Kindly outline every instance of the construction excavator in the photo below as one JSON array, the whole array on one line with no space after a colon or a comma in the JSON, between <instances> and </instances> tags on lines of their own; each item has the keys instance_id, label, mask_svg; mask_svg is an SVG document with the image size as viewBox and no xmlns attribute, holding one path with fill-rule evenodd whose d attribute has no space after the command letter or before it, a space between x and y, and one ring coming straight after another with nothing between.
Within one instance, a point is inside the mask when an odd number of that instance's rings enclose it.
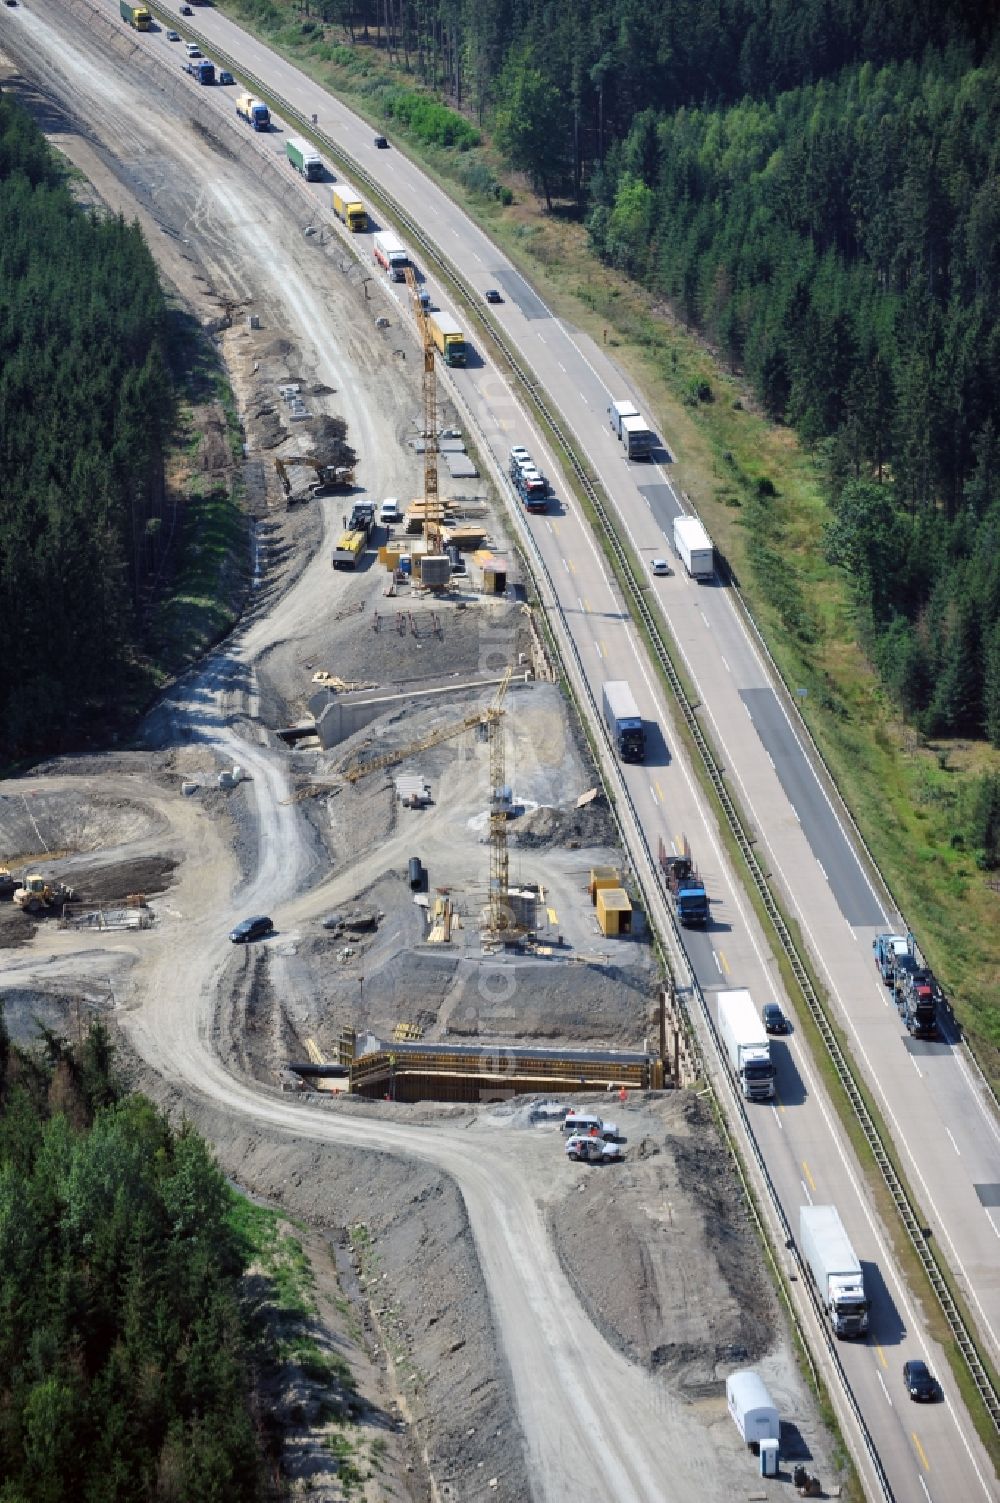
<instances>
[{"instance_id":1,"label":"construction excavator","mask_svg":"<svg viewBox=\"0 0 1000 1503\"><path fill-rule=\"evenodd\" d=\"M286 498L290 504L298 500L304 500L326 491L349 488L354 485L355 473L352 467L328 465L316 455L275 457L275 467ZM288 472L298 466L314 470L317 478L310 484L305 492L293 494Z\"/></svg>"}]
</instances>

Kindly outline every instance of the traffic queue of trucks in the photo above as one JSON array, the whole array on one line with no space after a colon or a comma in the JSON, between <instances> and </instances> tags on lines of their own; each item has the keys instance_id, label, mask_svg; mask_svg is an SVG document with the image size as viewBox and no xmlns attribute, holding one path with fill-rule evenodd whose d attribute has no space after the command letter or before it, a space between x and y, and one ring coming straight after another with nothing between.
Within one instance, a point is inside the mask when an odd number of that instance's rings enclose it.
<instances>
[{"instance_id":1,"label":"traffic queue of trucks","mask_svg":"<svg viewBox=\"0 0 1000 1503\"><path fill-rule=\"evenodd\" d=\"M145 5L129 3L129 0L120 0L120 12L122 19L135 29L141 31L148 31L151 26L151 14Z\"/></svg>"}]
</instances>

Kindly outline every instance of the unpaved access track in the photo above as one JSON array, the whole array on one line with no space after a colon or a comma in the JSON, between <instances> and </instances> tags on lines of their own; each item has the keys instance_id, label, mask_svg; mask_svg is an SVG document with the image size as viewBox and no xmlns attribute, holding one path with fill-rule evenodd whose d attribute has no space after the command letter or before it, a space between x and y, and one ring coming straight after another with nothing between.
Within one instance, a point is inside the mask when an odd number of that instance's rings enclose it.
<instances>
[{"instance_id":1,"label":"unpaved access track","mask_svg":"<svg viewBox=\"0 0 1000 1503\"><path fill-rule=\"evenodd\" d=\"M496 1443L486 1465L471 1439L465 1460L451 1451L444 1484L431 1423L424 1452L433 1496L568 1500L574 1503L694 1503L745 1496L783 1497L788 1485L758 1480L718 1397L723 1368L708 1364L711 1403L694 1402L671 1380L660 1334L614 1319L616 1283L654 1279L657 1259L631 1237L619 1262L613 1202L627 1197L629 1167L597 1183L565 1164L559 1145L509 1110L422 1111L285 1096L226 1068L225 1004L255 958L228 945L227 929L248 912L272 913L280 933L265 949L271 989L292 986L301 927L346 897L302 805L290 802L289 753L259 725L256 665L263 655L310 633L337 604L328 556L342 505L320 503L285 541L308 540L309 559L267 581L239 631L175 685L147 720L139 749L49 765L2 787L4 819L23 816L35 798L146 812L131 834L109 817L107 840L176 863L175 882L156 904L156 927L140 934L87 935L42 924L30 942L6 954L4 988L71 993L111 1004L149 1089L196 1117L233 1173L300 1210L346 1219L366 1193L373 1197L372 1221L396 1203L382 1181L413 1187L414 1216L450 1215L465 1252L445 1254L435 1292L408 1291L414 1327L426 1302L447 1317L451 1280L481 1280L487 1294L468 1337L489 1380L514 1398L490 1401ZM309 213L230 120L212 112L164 39L160 63L79 0L0 11L0 58L5 78L108 205L141 222L165 277L206 322L233 305L253 306L264 326L253 339L238 321L221 338L243 412L260 399L261 367L323 393L362 458L358 477L372 496L412 493L417 475L400 438L418 407L417 360L401 361L373 327L373 311L335 234L304 236ZM829 1448L793 1364L773 1298L759 1289L761 1252L745 1228L737 1196L719 1196L721 1153L710 1120L695 1115L685 1129L690 1175L648 1207L650 1224L666 1232L697 1220L696 1177L712 1175L711 1217L731 1216L729 1261L691 1264L693 1244L677 1246L676 1310L664 1304L656 1319L691 1351L713 1325L706 1311L731 1307L738 1323L741 1293L752 1289L771 1337L771 1370L830 1477ZM480 1385L478 1373L446 1390L464 1338L458 1333L440 1363L438 1427L458 1428ZM180 796L182 777L210 790L217 769L238 763L249 777L234 800ZM626 1135L656 1129L656 1104L635 1102L618 1111ZM573 1261L581 1238L604 1254ZM740 1260L754 1267L741 1284ZM583 1214L566 1212L574 1194Z\"/></svg>"}]
</instances>

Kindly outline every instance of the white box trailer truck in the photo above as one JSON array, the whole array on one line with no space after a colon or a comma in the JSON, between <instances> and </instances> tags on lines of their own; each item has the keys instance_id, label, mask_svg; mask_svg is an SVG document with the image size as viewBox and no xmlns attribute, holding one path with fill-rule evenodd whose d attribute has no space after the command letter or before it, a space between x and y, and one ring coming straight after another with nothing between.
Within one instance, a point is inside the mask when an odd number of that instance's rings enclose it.
<instances>
[{"instance_id":1,"label":"white box trailer truck","mask_svg":"<svg viewBox=\"0 0 1000 1503\"><path fill-rule=\"evenodd\" d=\"M745 1097L749 1099L769 1099L773 1097L775 1071L770 1055L770 1041L749 991L741 989L724 991L718 993L718 1027L730 1065Z\"/></svg>"},{"instance_id":2,"label":"white box trailer truck","mask_svg":"<svg viewBox=\"0 0 1000 1503\"><path fill-rule=\"evenodd\" d=\"M674 550L691 578L698 579L711 577L715 571L714 549L710 538L700 520L693 515L683 514L674 518L673 533Z\"/></svg>"},{"instance_id":3,"label":"white box trailer truck","mask_svg":"<svg viewBox=\"0 0 1000 1503\"><path fill-rule=\"evenodd\" d=\"M387 231L380 231L373 238L373 259L388 273L391 280L401 282L405 280L406 268L411 264L408 250L395 235Z\"/></svg>"},{"instance_id":4,"label":"white box trailer truck","mask_svg":"<svg viewBox=\"0 0 1000 1503\"><path fill-rule=\"evenodd\" d=\"M617 438L622 439L622 424L624 419L639 416L639 411L630 400L611 402L607 409L610 425Z\"/></svg>"},{"instance_id":5,"label":"white box trailer truck","mask_svg":"<svg viewBox=\"0 0 1000 1503\"><path fill-rule=\"evenodd\" d=\"M862 1336L867 1330L869 1322L869 1301L865 1294L862 1270L835 1205L800 1207L800 1250L813 1276L822 1305L838 1338Z\"/></svg>"}]
</instances>

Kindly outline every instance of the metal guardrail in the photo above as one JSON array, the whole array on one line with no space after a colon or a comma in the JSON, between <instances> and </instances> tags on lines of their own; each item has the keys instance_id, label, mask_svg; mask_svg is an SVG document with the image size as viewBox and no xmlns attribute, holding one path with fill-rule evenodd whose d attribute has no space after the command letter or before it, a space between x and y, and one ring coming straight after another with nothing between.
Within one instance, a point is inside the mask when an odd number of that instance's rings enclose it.
<instances>
[{"instance_id":1,"label":"metal guardrail","mask_svg":"<svg viewBox=\"0 0 1000 1503\"><path fill-rule=\"evenodd\" d=\"M335 141L318 131L311 119L205 38L200 38L218 60L318 144L402 230L459 299L489 336L545 427L563 453L592 508L629 604L646 632L659 667L672 692L762 902L898 1212L980 1396L996 1427L1000 1430L1000 1400L953 1296L937 1265L927 1237L890 1158L851 1069L776 902L713 753L666 646L662 627L647 603L627 551L618 534L601 491L580 460L558 414L549 405L537 380L478 306L473 288L430 240L417 222L383 191L379 183ZM832 1356L886 1497L893 1498L887 1476L832 1343ZM741 1101L737 1100L755 1157L783 1225L788 1226ZM610 755L610 745L581 661L563 617L563 623L597 724L601 726ZM623 779L617 793L627 801L645 856L655 874L652 854ZM701 989L687 963L692 988L717 1044L721 1047ZM536 546L533 554L562 616L552 580ZM687 958L670 906L663 902L679 952ZM648 895L637 871L642 898L651 912ZM612 809L616 803L599 768ZM665 953L657 943L657 951L669 971Z\"/></svg>"}]
</instances>

